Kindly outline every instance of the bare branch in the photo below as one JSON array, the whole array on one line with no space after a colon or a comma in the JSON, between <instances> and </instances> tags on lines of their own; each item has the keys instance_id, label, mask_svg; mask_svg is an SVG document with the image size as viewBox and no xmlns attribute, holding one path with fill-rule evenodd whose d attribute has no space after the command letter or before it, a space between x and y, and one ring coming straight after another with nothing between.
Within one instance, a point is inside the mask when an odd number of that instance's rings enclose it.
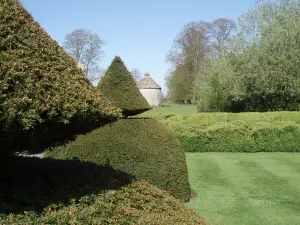
<instances>
[{"instance_id":1,"label":"bare branch","mask_svg":"<svg viewBox=\"0 0 300 225\"><path fill-rule=\"evenodd\" d=\"M142 78L142 76L140 70L137 68L135 68L130 71L130 72L132 76L136 82L137 84Z\"/></svg>"},{"instance_id":2,"label":"bare branch","mask_svg":"<svg viewBox=\"0 0 300 225\"><path fill-rule=\"evenodd\" d=\"M84 65L85 71L86 76L92 81L96 80L100 78L100 70L98 64L103 54L102 48L103 42L98 35L89 31L85 29L77 29L72 32L66 36L63 45L64 49L75 59L77 63L80 63Z\"/></svg>"},{"instance_id":3,"label":"bare branch","mask_svg":"<svg viewBox=\"0 0 300 225\"><path fill-rule=\"evenodd\" d=\"M212 23L212 36L215 42L215 47L219 54L221 52L224 47L226 47L227 43L228 42L230 37L236 29L236 23L233 21L234 20L221 18L216 20Z\"/></svg>"},{"instance_id":4,"label":"bare branch","mask_svg":"<svg viewBox=\"0 0 300 225\"><path fill-rule=\"evenodd\" d=\"M173 47L170 51L167 56L167 60L173 64L173 67L182 67L185 63L185 65L189 65L190 69L194 72L201 65L201 61L209 54L210 48L209 44L211 33L211 24L203 21L195 22L190 23L183 27L183 29L178 36L174 39Z\"/></svg>"}]
</instances>

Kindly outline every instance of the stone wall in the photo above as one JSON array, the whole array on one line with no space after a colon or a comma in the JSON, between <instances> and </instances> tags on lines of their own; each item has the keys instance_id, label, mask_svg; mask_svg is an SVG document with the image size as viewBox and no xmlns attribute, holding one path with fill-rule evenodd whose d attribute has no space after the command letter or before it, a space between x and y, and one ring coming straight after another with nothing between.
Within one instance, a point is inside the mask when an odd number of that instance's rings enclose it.
<instances>
[{"instance_id":1,"label":"stone wall","mask_svg":"<svg viewBox=\"0 0 300 225\"><path fill-rule=\"evenodd\" d=\"M159 106L161 101L161 90L159 89L140 89L140 91L145 98L151 106Z\"/></svg>"}]
</instances>

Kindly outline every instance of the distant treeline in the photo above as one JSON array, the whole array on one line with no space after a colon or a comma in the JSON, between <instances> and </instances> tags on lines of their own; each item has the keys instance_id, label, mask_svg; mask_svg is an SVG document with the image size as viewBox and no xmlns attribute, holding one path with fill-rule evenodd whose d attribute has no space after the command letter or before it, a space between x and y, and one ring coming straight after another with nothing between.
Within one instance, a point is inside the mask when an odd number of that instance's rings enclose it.
<instances>
[{"instance_id":1,"label":"distant treeline","mask_svg":"<svg viewBox=\"0 0 300 225\"><path fill-rule=\"evenodd\" d=\"M228 19L218 19L213 22L193 22L185 26L183 30L174 41L174 45L168 55L168 60L172 63L173 67L166 81L169 91L168 98L173 101L197 102L198 110L202 112L213 111L241 112L246 111L265 111L298 110L300 106L300 71L299 67L300 61L300 0L294 0L271 2L267 1L258 1L250 11L240 17L238 23Z\"/></svg>"}]
</instances>

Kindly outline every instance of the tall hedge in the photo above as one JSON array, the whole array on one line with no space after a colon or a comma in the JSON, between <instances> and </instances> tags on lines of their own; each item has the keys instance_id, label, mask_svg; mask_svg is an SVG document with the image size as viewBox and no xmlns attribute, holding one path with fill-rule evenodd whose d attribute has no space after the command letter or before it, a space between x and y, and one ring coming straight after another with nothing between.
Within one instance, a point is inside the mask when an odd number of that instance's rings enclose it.
<instances>
[{"instance_id":1,"label":"tall hedge","mask_svg":"<svg viewBox=\"0 0 300 225\"><path fill-rule=\"evenodd\" d=\"M94 163L100 165L109 165L113 168L132 175L138 179L146 180L163 189L167 190L175 197L184 201L189 201L191 194L184 151L178 140L168 131L164 124L152 119L128 119L126 120L121 120L115 123L107 125L88 134L79 136L75 141L67 145L50 149L46 152L46 156L58 159L78 159L82 161Z\"/></svg>"},{"instance_id":2,"label":"tall hedge","mask_svg":"<svg viewBox=\"0 0 300 225\"><path fill-rule=\"evenodd\" d=\"M78 69L76 63L45 31L33 18L17 0L0 0L0 133L2 137L11 137L13 133L23 131L33 130L42 125L47 123L52 124L67 124L75 120L86 121L89 123L98 123L104 120L111 120L120 117L120 110L114 106L95 88L91 84L85 77L82 71ZM0 143L7 139L3 138Z\"/></svg>"},{"instance_id":3,"label":"tall hedge","mask_svg":"<svg viewBox=\"0 0 300 225\"><path fill-rule=\"evenodd\" d=\"M186 152L300 152L300 112L272 112L262 113L253 112L249 113L203 113L187 116L164 114L150 115L153 117L163 120L170 130L181 142Z\"/></svg>"},{"instance_id":4,"label":"tall hedge","mask_svg":"<svg viewBox=\"0 0 300 225\"><path fill-rule=\"evenodd\" d=\"M109 99L113 101L117 106L121 108L125 116L132 116L146 111L151 108L145 98L143 97L130 73L119 56L116 56L109 67L104 76L99 82L98 87L105 95Z\"/></svg>"}]
</instances>

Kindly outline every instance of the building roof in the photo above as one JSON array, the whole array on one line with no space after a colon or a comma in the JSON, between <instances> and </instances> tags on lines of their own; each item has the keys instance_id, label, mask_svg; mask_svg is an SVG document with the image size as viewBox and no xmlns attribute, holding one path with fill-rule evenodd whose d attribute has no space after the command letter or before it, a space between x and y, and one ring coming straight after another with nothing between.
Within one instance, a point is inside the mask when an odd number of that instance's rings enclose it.
<instances>
[{"instance_id":1,"label":"building roof","mask_svg":"<svg viewBox=\"0 0 300 225\"><path fill-rule=\"evenodd\" d=\"M149 73L146 73L143 79L139 81L138 85L137 85L139 89L161 89L161 87L151 78Z\"/></svg>"}]
</instances>

